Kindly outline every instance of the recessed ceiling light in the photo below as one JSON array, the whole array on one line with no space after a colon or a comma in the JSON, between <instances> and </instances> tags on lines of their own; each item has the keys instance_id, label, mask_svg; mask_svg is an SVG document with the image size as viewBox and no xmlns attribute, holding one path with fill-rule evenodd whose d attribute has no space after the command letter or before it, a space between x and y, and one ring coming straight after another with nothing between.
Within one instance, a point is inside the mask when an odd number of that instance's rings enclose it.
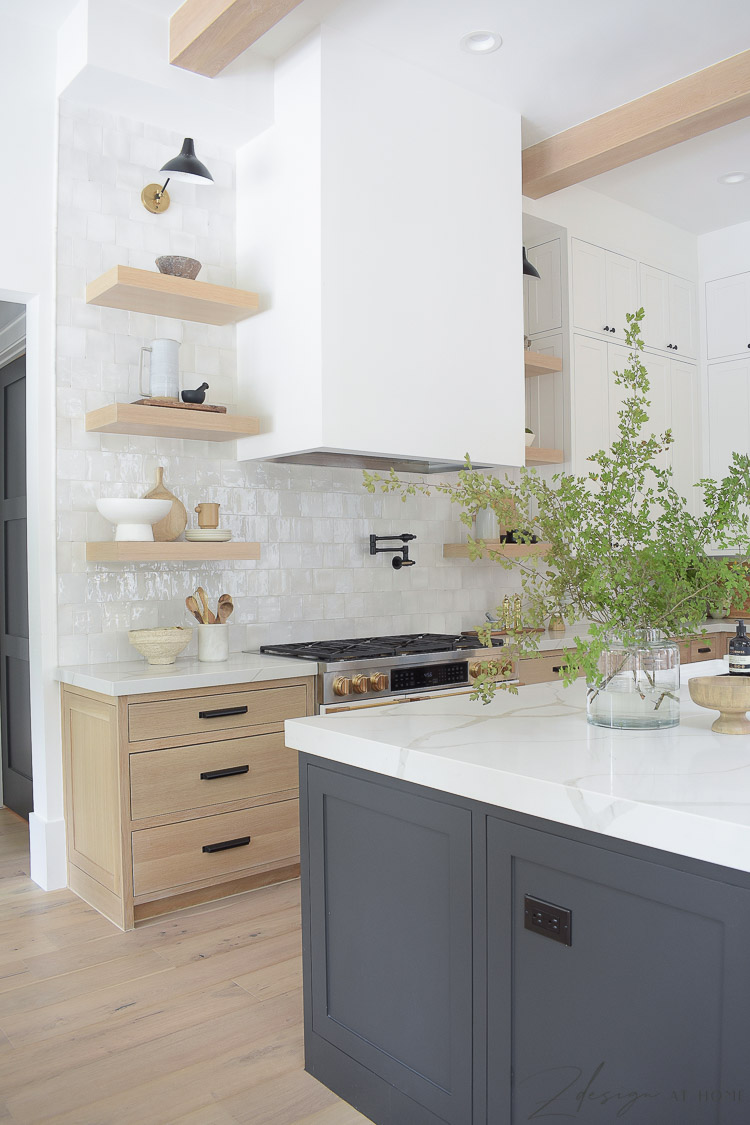
<instances>
[{"instance_id":1,"label":"recessed ceiling light","mask_svg":"<svg viewBox=\"0 0 750 1125\"><path fill-rule=\"evenodd\" d=\"M743 182L750 179L750 174L745 172L735 171L722 175L717 178L719 183L730 184Z\"/></svg>"},{"instance_id":2,"label":"recessed ceiling light","mask_svg":"<svg viewBox=\"0 0 750 1125\"><path fill-rule=\"evenodd\" d=\"M465 35L460 39L460 47L464 50L470 53L481 54L486 54L494 52L502 46L502 36L497 32L481 30L472 32Z\"/></svg>"}]
</instances>

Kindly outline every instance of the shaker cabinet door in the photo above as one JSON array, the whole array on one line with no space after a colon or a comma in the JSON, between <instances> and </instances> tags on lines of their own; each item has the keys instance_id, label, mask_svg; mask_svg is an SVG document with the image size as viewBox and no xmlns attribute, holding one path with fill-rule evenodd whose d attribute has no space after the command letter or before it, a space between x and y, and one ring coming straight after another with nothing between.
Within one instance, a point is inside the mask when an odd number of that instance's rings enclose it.
<instances>
[{"instance_id":1,"label":"shaker cabinet door","mask_svg":"<svg viewBox=\"0 0 750 1125\"><path fill-rule=\"evenodd\" d=\"M750 346L750 272L712 281L706 284L707 350L709 360L748 353Z\"/></svg>"},{"instance_id":2,"label":"shaker cabinet door","mask_svg":"<svg viewBox=\"0 0 750 1125\"><path fill-rule=\"evenodd\" d=\"M559 238L527 249L528 260L539 270L540 278L527 277L528 289L528 303L527 334L532 335L559 330L562 326L561 246Z\"/></svg>"},{"instance_id":3,"label":"shaker cabinet door","mask_svg":"<svg viewBox=\"0 0 750 1125\"><path fill-rule=\"evenodd\" d=\"M306 1065L314 1075L316 1062L341 1076L338 1091L367 1091L359 1098L342 1093L372 1119L395 1125L471 1125L473 1016L472 987L472 815L469 809L310 765L307 770L310 911L309 918L309 990L306 994Z\"/></svg>"},{"instance_id":4,"label":"shaker cabinet door","mask_svg":"<svg viewBox=\"0 0 750 1125\"><path fill-rule=\"evenodd\" d=\"M572 316L574 326L580 330L598 333L607 332L610 326L607 317L607 276L606 265L607 251L602 248L573 238L571 242L572 266Z\"/></svg>"},{"instance_id":5,"label":"shaker cabinet door","mask_svg":"<svg viewBox=\"0 0 750 1125\"><path fill-rule=\"evenodd\" d=\"M742 1093L750 1084L750 980L745 935L750 929L750 893L728 884L489 817L487 842L488 1122L516 1125L534 1120L630 1120L641 1125L699 1125L744 1125L748 1116ZM555 939L527 897L547 905L552 919L569 910L570 945Z\"/></svg>"},{"instance_id":6,"label":"shaker cabinet door","mask_svg":"<svg viewBox=\"0 0 750 1125\"><path fill-rule=\"evenodd\" d=\"M674 441L671 447L671 463L673 471L673 484L676 490L687 499L688 511L697 515L700 493L694 486L702 475L701 449L702 439L700 427L700 392L697 366L693 364L674 360L670 364L671 425Z\"/></svg>"},{"instance_id":7,"label":"shaker cabinet door","mask_svg":"<svg viewBox=\"0 0 750 1125\"><path fill-rule=\"evenodd\" d=\"M666 350L671 342L670 330L669 275L664 271L648 265L640 264L640 283L641 289L640 304L644 309L645 315L641 325L645 347L662 350Z\"/></svg>"},{"instance_id":8,"label":"shaker cabinet door","mask_svg":"<svg viewBox=\"0 0 750 1125\"><path fill-rule=\"evenodd\" d=\"M709 421L709 475L719 479L725 475L733 452L750 454L750 358L741 360L708 365Z\"/></svg>"},{"instance_id":9,"label":"shaker cabinet door","mask_svg":"<svg viewBox=\"0 0 750 1125\"><path fill-rule=\"evenodd\" d=\"M608 357L609 348L606 341L577 334L573 336L573 472L580 475L586 475L592 467L586 461L590 455L608 446L610 432L609 409L610 385L615 383L610 376Z\"/></svg>"},{"instance_id":10,"label":"shaker cabinet door","mask_svg":"<svg viewBox=\"0 0 750 1125\"><path fill-rule=\"evenodd\" d=\"M613 340L624 340L627 325L626 314L635 312L639 308L637 266L637 261L607 250L606 256L607 321L614 332L609 332Z\"/></svg>"},{"instance_id":11,"label":"shaker cabinet door","mask_svg":"<svg viewBox=\"0 0 750 1125\"><path fill-rule=\"evenodd\" d=\"M670 341L676 354L688 358L696 358L698 351L698 334L696 288L693 282L669 274Z\"/></svg>"}]
</instances>

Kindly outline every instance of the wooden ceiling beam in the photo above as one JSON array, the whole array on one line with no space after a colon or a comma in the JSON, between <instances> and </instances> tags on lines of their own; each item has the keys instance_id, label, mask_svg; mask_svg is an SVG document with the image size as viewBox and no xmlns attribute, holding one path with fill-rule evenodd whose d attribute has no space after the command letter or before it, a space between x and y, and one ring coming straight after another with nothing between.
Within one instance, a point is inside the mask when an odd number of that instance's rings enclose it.
<instances>
[{"instance_id":1,"label":"wooden ceiling beam","mask_svg":"<svg viewBox=\"0 0 750 1125\"><path fill-rule=\"evenodd\" d=\"M536 199L743 118L750 115L750 54L748 50L582 123L525 149L522 154L523 194Z\"/></svg>"},{"instance_id":2,"label":"wooden ceiling beam","mask_svg":"<svg viewBox=\"0 0 750 1125\"><path fill-rule=\"evenodd\" d=\"M302 0L187 0L170 18L170 63L208 77L215 77L229 64L299 4Z\"/></svg>"}]
</instances>

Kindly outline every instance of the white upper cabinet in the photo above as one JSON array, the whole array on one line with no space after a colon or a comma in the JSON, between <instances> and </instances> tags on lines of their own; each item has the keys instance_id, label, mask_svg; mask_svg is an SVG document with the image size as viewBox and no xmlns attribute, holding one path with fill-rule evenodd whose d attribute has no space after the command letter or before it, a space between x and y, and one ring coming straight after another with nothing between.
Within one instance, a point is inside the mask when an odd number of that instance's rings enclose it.
<instances>
[{"instance_id":1,"label":"white upper cabinet","mask_svg":"<svg viewBox=\"0 0 750 1125\"><path fill-rule=\"evenodd\" d=\"M697 314L695 285L689 281L642 263L640 267L641 298L639 303L644 307L645 316L642 326L644 340L647 347L661 350L672 351L692 359L697 355Z\"/></svg>"},{"instance_id":2,"label":"white upper cabinet","mask_svg":"<svg viewBox=\"0 0 750 1125\"><path fill-rule=\"evenodd\" d=\"M606 335L611 339L625 339L626 313L635 311L639 307L637 268L637 261L578 239L571 239L572 265L572 316L574 328Z\"/></svg>"},{"instance_id":3,"label":"white upper cabinet","mask_svg":"<svg viewBox=\"0 0 750 1125\"><path fill-rule=\"evenodd\" d=\"M527 248L527 257L540 273L539 279L528 276L524 277L526 320L526 332L530 335L553 332L562 328L561 242L557 238L539 245Z\"/></svg>"},{"instance_id":4,"label":"white upper cabinet","mask_svg":"<svg viewBox=\"0 0 750 1125\"><path fill-rule=\"evenodd\" d=\"M685 357L696 358L698 353L698 329L696 287L691 281L669 274L669 296L670 338L669 342L673 345L672 350Z\"/></svg>"},{"instance_id":5,"label":"white upper cabinet","mask_svg":"<svg viewBox=\"0 0 750 1125\"><path fill-rule=\"evenodd\" d=\"M586 475L592 467L586 460L590 455L608 446L610 429L608 346L606 341L577 334L573 336L573 421L572 430L573 444L572 471L579 475Z\"/></svg>"},{"instance_id":6,"label":"white upper cabinet","mask_svg":"<svg viewBox=\"0 0 750 1125\"><path fill-rule=\"evenodd\" d=\"M709 476L719 479L724 476L731 461L732 453L750 454L750 357L734 361L708 365L709 414Z\"/></svg>"},{"instance_id":7,"label":"white upper cabinet","mask_svg":"<svg viewBox=\"0 0 750 1125\"><path fill-rule=\"evenodd\" d=\"M673 472L673 483L676 490L686 498L691 514L697 514L700 492L694 486L702 475L700 449L700 395L697 365L678 360L671 360L670 365L671 418L670 423L675 443L671 446L671 460Z\"/></svg>"},{"instance_id":8,"label":"white upper cabinet","mask_svg":"<svg viewBox=\"0 0 750 1125\"><path fill-rule=\"evenodd\" d=\"M706 283L707 347L709 360L745 353L750 349L750 273L744 273Z\"/></svg>"}]
</instances>

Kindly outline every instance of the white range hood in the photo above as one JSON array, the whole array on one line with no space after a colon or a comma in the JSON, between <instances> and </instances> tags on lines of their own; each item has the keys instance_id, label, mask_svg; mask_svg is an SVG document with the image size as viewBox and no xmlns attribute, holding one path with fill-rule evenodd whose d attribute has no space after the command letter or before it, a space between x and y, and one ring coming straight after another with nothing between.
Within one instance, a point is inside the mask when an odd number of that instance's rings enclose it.
<instances>
[{"instance_id":1,"label":"white range hood","mask_svg":"<svg viewBox=\"0 0 750 1125\"><path fill-rule=\"evenodd\" d=\"M468 451L476 465L523 464L524 413L520 137L520 116L463 88L325 27L276 64L274 125L237 153L238 283L261 294L261 314L238 325L238 361L241 410L261 418L261 434L238 442L239 458L319 464L337 462L429 470L460 465Z\"/></svg>"}]
</instances>

